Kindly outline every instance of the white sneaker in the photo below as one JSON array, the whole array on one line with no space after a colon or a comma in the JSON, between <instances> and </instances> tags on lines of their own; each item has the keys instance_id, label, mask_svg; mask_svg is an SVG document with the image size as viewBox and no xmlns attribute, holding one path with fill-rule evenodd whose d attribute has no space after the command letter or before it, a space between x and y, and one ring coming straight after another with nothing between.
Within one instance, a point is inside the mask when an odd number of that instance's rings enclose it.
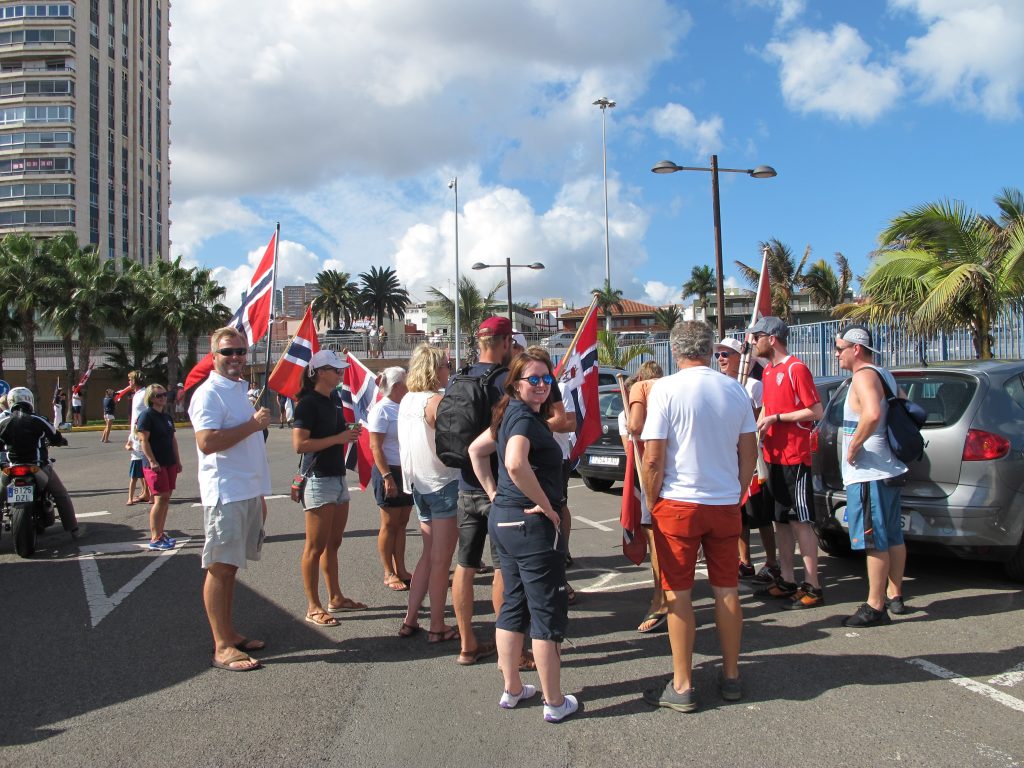
<instances>
[{"instance_id":1,"label":"white sneaker","mask_svg":"<svg viewBox=\"0 0 1024 768\"><path fill-rule=\"evenodd\" d=\"M557 707L551 706L545 702L544 707L544 721L551 723L557 723L577 712L579 708L578 700L573 695L565 694L563 704Z\"/></svg>"},{"instance_id":2,"label":"white sneaker","mask_svg":"<svg viewBox=\"0 0 1024 768\"><path fill-rule=\"evenodd\" d=\"M520 701L531 698L538 692L535 686L523 683L522 691L518 695L512 694L506 690L503 693L499 702L500 708L509 709L515 708Z\"/></svg>"}]
</instances>

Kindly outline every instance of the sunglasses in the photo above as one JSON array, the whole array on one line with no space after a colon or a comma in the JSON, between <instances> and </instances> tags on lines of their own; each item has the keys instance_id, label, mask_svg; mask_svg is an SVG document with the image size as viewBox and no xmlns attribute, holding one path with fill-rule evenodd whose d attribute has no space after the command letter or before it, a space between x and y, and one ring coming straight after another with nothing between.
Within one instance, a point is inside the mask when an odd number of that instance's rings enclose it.
<instances>
[{"instance_id":1,"label":"sunglasses","mask_svg":"<svg viewBox=\"0 0 1024 768\"><path fill-rule=\"evenodd\" d=\"M835 351L837 352L841 352L852 348L856 345L842 346L838 345L835 345Z\"/></svg>"},{"instance_id":2,"label":"sunglasses","mask_svg":"<svg viewBox=\"0 0 1024 768\"><path fill-rule=\"evenodd\" d=\"M517 380L521 381L526 380L531 386L537 386L542 383L549 386L553 385L555 378L549 374L542 375L533 375L525 377L521 377Z\"/></svg>"},{"instance_id":3,"label":"sunglasses","mask_svg":"<svg viewBox=\"0 0 1024 768\"><path fill-rule=\"evenodd\" d=\"M756 341L764 337L770 336L770 334L764 333L753 333L752 336L753 340Z\"/></svg>"},{"instance_id":4,"label":"sunglasses","mask_svg":"<svg viewBox=\"0 0 1024 768\"><path fill-rule=\"evenodd\" d=\"M217 349L217 353L223 356L246 356L249 348L237 347L228 347L226 348Z\"/></svg>"},{"instance_id":5,"label":"sunglasses","mask_svg":"<svg viewBox=\"0 0 1024 768\"><path fill-rule=\"evenodd\" d=\"M153 393L152 398L166 398L167 396L167 392L161 392L157 393Z\"/></svg>"},{"instance_id":6,"label":"sunglasses","mask_svg":"<svg viewBox=\"0 0 1024 768\"><path fill-rule=\"evenodd\" d=\"M731 356L733 352L729 350L725 350L721 351L715 351L713 355L717 358L727 358Z\"/></svg>"}]
</instances>

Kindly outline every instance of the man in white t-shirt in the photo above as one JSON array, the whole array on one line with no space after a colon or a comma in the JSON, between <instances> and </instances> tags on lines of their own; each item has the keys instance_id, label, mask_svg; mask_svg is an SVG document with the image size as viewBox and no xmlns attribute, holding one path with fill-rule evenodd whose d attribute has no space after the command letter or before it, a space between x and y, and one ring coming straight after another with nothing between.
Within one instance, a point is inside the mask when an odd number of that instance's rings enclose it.
<instances>
[{"instance_id":1,"label":"man in white t-shirt","mask_svg":"<svg viewBox=\"0 0 1024 768\"><path fill-rule=\"evenodd\" d=\"M668 626L674 673L664 688L645 691L644 698L650 704L690 713L698 708L692 681L692 659L695 625L691 596L698 550L702 546L715 603L715 617L724 661L718 684L723 698L732 701L742 698L738 665L742 621L736 564L737 542L742 526L739 500L754 471L756 462L756 426L747 391L735 380L723 376L709 367L713 348L712 328L704 322L677 323L670 336L670 347L679 371L655 382L647 402L647 417L641 436L645 446L640 475L643 488L651 504L655 543L669 615Z\"/></svg>"},{"instance_id":2,"label":"man in white t-shirt","mask_svg":"<svg viewBox=\"0 0 1024 768\"><path fill-rule=\"evenodd\" d=\"M263 538L263 498L271 492L269 467L262 432L270 423L270 411L265 408L254 409L247 396L246 382L242 377L248 350L248 342L237 329L228 327L214 331L211 340L214 369L207 380L196 389L189 408L189 415L195 432L199 461L199 483L206 535L201 564L207 573L202 593L215 644L212 666L228 671L245 672L262 666L248 654L263 648L263 641L248 639L235 630L232 619L232 601L237 570L246 566L247 560L259 560Z\"/></svg>"}]
</instances>

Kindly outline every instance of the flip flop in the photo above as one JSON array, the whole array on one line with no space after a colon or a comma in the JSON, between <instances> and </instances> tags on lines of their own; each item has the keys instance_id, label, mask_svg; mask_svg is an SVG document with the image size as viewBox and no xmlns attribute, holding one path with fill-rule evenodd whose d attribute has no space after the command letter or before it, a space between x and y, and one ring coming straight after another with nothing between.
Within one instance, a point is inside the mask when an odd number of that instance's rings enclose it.
<instances>
[{"instance_id":1,"label":"flip flop","mask_svg":"<svg viewBox=\"0 0 1024 768\"><path fill-rule=\"evenodd\" d=\"M335 627L341 624L326 611L320 610L306 614L305 621L323 627Z\"/></svg>"},{"instance_id":2,"label":"flip flop","mask_svg":"<svg viewBox=\"0 0 1024 768\"><path fill-rule=\"evenodd\" d=\"M405 582L395 575L392 575L391 578L384 580L384 585L393 591L400 592L408 591L409 587Z\"/></svg>"},{"instance_id":3,"label":"flip flop","mask_svg":"<svg viewBox=\"0 0 1024 768\"><path fill-rule=\"evenodd\" d=\"M210 664L215 668L231 672L246 672L253 671L262 667L260 662L244 653L240 653L223 662L219 661L214 657ZM254 666L240 667L230 665L250 661L256 662Z\"/></svg>"},{"instance_id":4,"label":"flip flop","mask_svg":"<svg viewBox=\"0 0 1024 768\"><path fill-rule=\"evenodd\" d=\"M436 632L432 631L428 632L428 644L434 644L461 639L458 629L455 627L450 627Z\"/></svg>"},{"instance_id":5,"label":"flip flop","mask_svg":"<svg viewBox=\"0 0 1024 768\"><path fill-rule=\"evenodd\" d=\"M409 638L420 632L422 628L418 624L414 625L410 625L403 622L398 633L399 638Z\"/></svg>"},{"instance_id":6,"label":"flip flop","mask_svg":"<svg viewBox=\"0 0 1024 768\"><path fill-rule=\"evenodd\" d=\"M457 658L457 664L465 666L472 665L483 659L487 658L495 654L497 649L495 643L479 643L476 649L470 652L460 652Z\"/></svg>"},{"instance_id":7,"label":"flip flop","mask_svg":"<svg viewBox=\"0 0 1024 768\"><path fill-rule=\"evenodd\" d=\"M637 632L646 634L661 630L667 624L667 612L665 613L649 613L643 620L637 630ZM645 629L640 627L649 622L655 622Z\"/></svg>"},{"instance_id":8,"label":"flip flop","mask_svg":"<svg viewBox=\"0 0 1024 768\"><path fill-rule=\"evenodd\" d=\"M233 646L238 650L244 652L258 651L262 650L267 646L263 640L244 638Z\"/></svg>"},{"instance_id":9,"label":"flip flop","mask_svg":"<svg viewBox=\"0 0 1024 768\"><path fill-rule=\"evenodd\" d=\"M344 597L341 606L334 606L328 605L327 610L330 613L341 613L366 610L368 606L358 601L356 601L348 597Z\"/></svg>"}]
</instances>

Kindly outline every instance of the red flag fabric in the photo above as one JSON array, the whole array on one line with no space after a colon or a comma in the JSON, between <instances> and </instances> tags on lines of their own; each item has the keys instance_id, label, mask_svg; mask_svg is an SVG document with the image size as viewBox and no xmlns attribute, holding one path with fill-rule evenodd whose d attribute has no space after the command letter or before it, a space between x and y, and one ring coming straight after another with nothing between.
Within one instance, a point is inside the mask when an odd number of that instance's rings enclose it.
<instances>
[{"instance_id":1,"label":"red flag fabric","mask_svg":"<svg viewBox=\"0 0 1024 768\"><path fill-rule=\"evenodd\" d=\"M344 370L341 388L344 419L349 423L361 423L364 427L357 442L346 446L346 467L358 473L360 488L365 491L369 484L373 462L372 455L369 444L369 432L366 428L369 409L382 396L375 382L375 374L349 352L345 361L350 365Z\"/></svg>"},{"instance_id":2,"label":"red flag fabric","mask_svg":"<svg viewBox=\"0 0 1024 768\"><path fill-rule=\"evenodd\" d=\"M115 393L114 397L115 403L121 401L119 400L133 388L129 385L121 390Z\"/></svg>"},{"instance_id":3,"label":"red flag fabric","mask_svg":"<svg viewBox=\"0 0 1024 768\"><path fill-rule=\"evenodd\" d=\"M293 399L297 397L302 385L302 378L313 354L319 351L319 343L310 305L296 333L268 378L267 386L277 393Z\"/></svg>"},{"instance_id":4,"label":"red flag fabric","mask_svg":"<svg viewBox=\"0 0 1024 768\"><path fill-rule=\"evenodd\" d=\"M85 386L91 375L94 365L91 361L86 370L77 384L72 387L72 393L77 394L80 392L81 388Z\"/></svg>"},{"instance_id":5,"label":"red flag fabric","mask_svg":"<svg viewBox=\"0 0 1024 768\"><path fill-rule=\"evenodd\" d=\"M571 398L575 408L577 424L574 443L569 460L577 460L590 445L600 437L602 428L598 392L597 329L596 298L582 321L580 330L556 368L555 374L562 385L563 399Z\"/></svg>"},{"instance_id":6,"label":"red flag fabric","mask_svg":"<svg viewBox=\"0 0 1024 768\"><path fill-rule=\"evenodd\" d=\"M636 466L635 455L642 457L643 449L642 443L635 443L636 450L627 450L625 476L623 488L620 521L623 531L623 554L634 564L641 565L647 553L647 540L641 529L642 505L640 486L637 480L638 467ZM630 449L635 445L631 440Z\"/></svg>"},{"instance_id":7,"label":"red flag fabric","mask_svg":"<svg viewBox=\"0 0 1024 768\"><path fill-rule=\"evenodd\" d=\"M750 322L748 327L752 326L762 317L772 315L770 283L767 259L768 253L767 247L763 254L762 263L755 300Z\"/></svg>"},{"instance_id":8,"label":"red flag fabric","mask_svg":"<svg viewBox=\"0 0 1024 768\"><path fill-rule=\"evenodd\" d=\"M267 332L269 325L277 243L277 235L275 231L251 279L249 288L241 305L228 324L238 329L252 346L260 341ZM184 389L189 390L201 383L208 377L213 368L213 353L207 353L205 357L197 363L189 373L184 384Z\"/></svg>"}]
</instances>

